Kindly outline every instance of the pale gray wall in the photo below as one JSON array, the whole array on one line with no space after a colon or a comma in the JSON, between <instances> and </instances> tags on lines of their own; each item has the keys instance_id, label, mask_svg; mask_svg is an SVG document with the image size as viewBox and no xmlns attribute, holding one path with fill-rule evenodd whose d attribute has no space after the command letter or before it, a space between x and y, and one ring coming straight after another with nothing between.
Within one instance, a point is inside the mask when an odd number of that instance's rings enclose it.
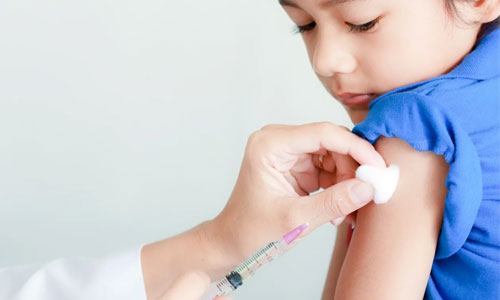
<instances>
[{"instance_id":1,"label":"pale gray wall","mask_svg":"<svg viewBox=\"0 0 500 300\"><path fill-rule=\"evenodd\" d=\"M46 262L57 257L80 256L100 257L175 234L216 215L223 207L236 180L247 138L252 132L269 123L299 124L320 121L330 121L347 126L352 126L341 106L330 97L313 74L300 36L291 34L292 23L274 0L237 1L231 0L201 1L114 0L59 1L53 0L2 0L0 4L0 266ZM235 295L235 299L318 299L323 285L335 233L333 226L325 225L287 255L259 274Z\"/></svg>"}]
</instances>

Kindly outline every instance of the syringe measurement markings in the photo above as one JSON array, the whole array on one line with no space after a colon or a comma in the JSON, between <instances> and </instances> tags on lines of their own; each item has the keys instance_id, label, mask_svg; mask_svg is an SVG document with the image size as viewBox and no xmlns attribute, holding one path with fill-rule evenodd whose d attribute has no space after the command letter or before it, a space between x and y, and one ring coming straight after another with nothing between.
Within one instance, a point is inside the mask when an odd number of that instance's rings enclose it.
<instances>
[{"instance_id":1,"label":"syringe measurement markings","mask_svg":"<svg viewBox=\"0 0 500 300\"><path fill-rule=\"evenodd\" d=\"M286 246L296 239L307 227L310 223L304 223L283 236L282 240L272 242L266 245L262 248L259 251L236 267L231 273L227 274L225 278L220 280L215 286L219 291L219 295L224 295L231 291L228 289L235 290L247 279L252 275L261 267L268 262L270 262L285 253ZM210 299L207 297L212 297L214 291L211 291L205 295L203 299ZM264 258L268 261L259 261Z\"/></svg>"},{"instance_id":2,"label":"syringe measurement markings","mask_svg":"<svg viewBox=\"0 0 500 300\"><path fill-rule=\"evenodd\" d=\"M227 278L224 278L224 279L219 282L218 282L216 286L219 291L219 292L223 292L223 287L228 284L229 284L229 280L228 282Z\"/></svg>"},{"instance_id":3,"label":"syringe measurement markings","mask_svg":"<svg viewBox=\"0 0 500 300\"><path fill-rule=\"evenodd\" d=\"M250 258L244 262L234 270L236 270L236 272L241 273L245 268L251 274L249 275L254 275L255 272L250 268L250 265L254 264L256 261L259 265L260 268L262 265L259 261L260 258L264 255L268 256L269 257L267 253L266 252L272 248L278 248L275 246L275 242L272 242L255 254Z\"/></svg>"},{"instance_id":4,"label":"syringe measurement markings","mask_svg":"<svg viewBox=\"0 0 500 300\"><path fill-rule=\"evenodd\" d=\"M244 262L238 267L235 269L238 270L238 268L244 268L248 265L252 263L256 260L260 258L270 247L269 246L261 250L253 256Z\"/></svg>"}]
</instances>

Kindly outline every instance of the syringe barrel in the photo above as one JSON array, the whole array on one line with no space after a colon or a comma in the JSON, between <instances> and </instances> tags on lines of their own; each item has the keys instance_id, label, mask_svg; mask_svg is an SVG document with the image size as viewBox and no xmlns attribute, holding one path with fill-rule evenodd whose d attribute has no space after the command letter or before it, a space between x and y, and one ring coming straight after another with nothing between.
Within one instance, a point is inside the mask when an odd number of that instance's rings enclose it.
<instances>
[{"instance_id":1,"label":"syringe barrel","mask_svg":"<svg viewBox=\"0 0 500 300\"><path fill-rule=\"evenodd\" d=\"M233 271L240 274L243 280L245 280L250 277L259 269L264 265L272 261L276 258L282 255L285 251L286 243L282 241L271 242L265 246L252 256L236 267Z\"/></svg>"},{"instance_id":2,"label":"syringe barrel","mask_svg":"<svg viewBox=\"0 0 500 300\"><path fill-rule=\"evenodd\" d=\"M229 294L229 293L235 289L225 276L225 278L224 278L218 282L212 285L208 291L206 292L201 300L212 300L217 296L221 296Z\"/></svg>"},{"instance_id":3,"label":"syringe barrel","mask_svg":"<svg viewBox=\"0 0 500 300\"><path fill-rule=\"evenodd\" d=\"M245 280L250 277L261 267L271 261L280 256L285 252L286 243L282 240L280 241L272 242L268 244L252 256L239 265L230 273L224 278L211 287L201 300L212 300L217 296L226 295L238 288L243 282Z\"/></svg>"}]
</instances>

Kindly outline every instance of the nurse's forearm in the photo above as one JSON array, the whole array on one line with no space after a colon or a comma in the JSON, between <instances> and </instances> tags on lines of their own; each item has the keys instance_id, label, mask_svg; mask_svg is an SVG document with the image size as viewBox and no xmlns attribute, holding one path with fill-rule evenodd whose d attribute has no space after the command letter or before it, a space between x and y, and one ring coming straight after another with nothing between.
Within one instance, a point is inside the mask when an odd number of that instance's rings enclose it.
<instances>
[{"instance_id":1,"label":"nurse's forearm","mask_svg":"<svg viewBox=\"0 0 500 300\"><path fill-rule=\"evenodd\" d=\"M146 292L148 299L156 299L164 292L177 277L188 271L196 270L200 270L206 273L214 280L222 277L233 267L239 263L236 258L229 256L226 249L222 248L225 244L221 241L223 235L213 221L207 221L186 232L170 238L144 246L142 252L142 268Z\"/></svg>"}]
</instances>

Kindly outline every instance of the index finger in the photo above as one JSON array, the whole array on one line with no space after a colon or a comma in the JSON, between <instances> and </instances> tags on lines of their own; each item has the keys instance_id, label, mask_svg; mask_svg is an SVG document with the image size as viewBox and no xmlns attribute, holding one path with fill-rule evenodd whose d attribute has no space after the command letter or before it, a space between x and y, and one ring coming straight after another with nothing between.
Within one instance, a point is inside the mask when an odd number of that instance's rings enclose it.
<instances>
[{"instance_id":1,"label":"index finger","mask_svg":"<svg viewBox=\"0 0 500 300\"><path fill-rule=\"evenodd\" d=\"M286 151L291 154L295 154L312 153L324 149L345 155L349 155L361 165L366 164L382 167L386 167L385 161L381 156L369 142L354 134L347 129L328 122L322 122L320 123L314 123L296 126L290 128L289 134L282 136L280 140L286 148Z\"/></svg>"}]
</instances>

